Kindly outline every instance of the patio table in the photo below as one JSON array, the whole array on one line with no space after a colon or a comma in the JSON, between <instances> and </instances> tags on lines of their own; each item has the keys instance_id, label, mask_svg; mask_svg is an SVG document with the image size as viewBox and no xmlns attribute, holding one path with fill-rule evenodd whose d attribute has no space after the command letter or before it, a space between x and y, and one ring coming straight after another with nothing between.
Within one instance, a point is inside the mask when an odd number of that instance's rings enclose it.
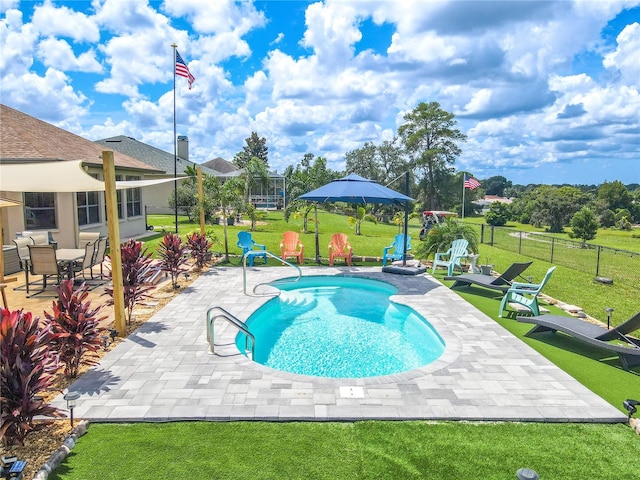
<instances>
[{"instance_id":1,"label":"patio table","mask_svg":"<svg viewBox=\"0 0 640 480\"><path fill-rule=\"evenodd\" d=\"M75 273L73 269L73 262L80 260L84 257L85 249L56 249L56 258L59 263L67 263L68 278L70 279L74 278Z\"/></svg>"}]
</instances>

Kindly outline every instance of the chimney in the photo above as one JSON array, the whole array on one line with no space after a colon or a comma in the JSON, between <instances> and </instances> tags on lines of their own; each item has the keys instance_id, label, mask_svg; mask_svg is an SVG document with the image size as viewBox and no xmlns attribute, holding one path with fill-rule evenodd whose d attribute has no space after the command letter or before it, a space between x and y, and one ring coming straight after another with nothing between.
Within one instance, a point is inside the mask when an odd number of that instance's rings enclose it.
<instances>
[{"instance_id":1,"label":"chimney","mask_svg":"<svg viewBox=\"0 0 640 480\"><path fill-rule=\"evenodd\" d=\"M183 135L177 136L177 154L178 158L189 161L189 144L188 137Z\"/></svg>"}]
</instances>

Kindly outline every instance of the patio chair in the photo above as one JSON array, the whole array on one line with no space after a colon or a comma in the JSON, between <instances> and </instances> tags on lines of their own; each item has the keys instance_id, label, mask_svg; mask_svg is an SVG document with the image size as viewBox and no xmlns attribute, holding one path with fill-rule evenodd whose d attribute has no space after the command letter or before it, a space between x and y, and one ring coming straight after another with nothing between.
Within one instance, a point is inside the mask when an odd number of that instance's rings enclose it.
<instances>
[{"instance_id":1,"label":"patio chair","mask_svg":"<svg viewBox=\"0 0 640 480\"><path fill-rule=\"evenodd\" d=\"M467 287L472 285L478 285L489 289L498 290L504 293L509 289L514 278L521 275L533 262L527 262L525 263L514 263L505 270L502 274L497 277L474 273L467 273L460 275L444 277L444 280L452 280L456 282L450 287L454 289L458 287Z\"/></svg>"},{"instance_id":2,"label":"patio chair","mask_svg":"<svg viewBox=\"0 0 640 480\"><path fill-rule=\"evenodd\" d=\"M508 303L512 303L522 305L531 311L534 316L540 315L537 297L552 275L556 268L554 265L553 267L549 268L542 281L538 284L513 282L502 299L499 311L499 317L501 317Z\"/></svg>"},{"instance_id":3,"label":"patio chair","mask_svg":"<svg viewBox=\"0 0 640 480\"><path fill-rule=\"evenodd\" d=\"M452 243L448 251L441 253L439 252L435 253L432 270L432 274L434 274L438 266L446 267L448 271L448 276L452 276L456 266L460 269L461 273L463 271L461 263L462 259L467 257L469 253L467 250L468 242L466 239L455 239Z\"/></svg>"},{"instance_id":4,"label":"patio chair","mask_svg":"<svg viewBox=\"0 0 640 480\"><path fill-rule=\"evenodd\" d=\"M265 265L267 262L266 245L258 244L253 240L251 232L241 231L237 234L238 237L237 246L242 248L242 255L247 257L247 264L250 266L254 266L254 257L262 257Z\"/></svg>"},{"instance_id":5,"label":"patio chair","mask_svg":"<svg viewBox=\"0 0 640 480\"><path fill-rule=\"evenodd\" d=\"M30 239L31 239L33 245L49 245L49 241L48 236L47 234L33 234L35 235L31 235Z\"/></svg>"},{"instance_id":6,"label":"patio chair","mask_svg":"<svg viewBox=\"0 0 640 480\"><path fill-rule=\"evenodd\" d=\"M283 233L283 238L280 244L281 258L284 260L289 257L294 257L298 259L298 263L302 265L304 261L304 245L300 242L298 233L291 231L287 231Z\"/></svg>"},{"instance_id":7,"label":"patio chair","mask_svg":"<svg viewBox=\"0 0 640 480\"><path fill-rule=\"evenodd\" d=\"M391 259L393 261L398 260L402 260L405 255L404 248L404 234L401 233L396 235L393 243L383 249L383 254L382 265L386 266L387 259ZM412 250L411 240L411 236L407 234L407 240L406 251L407 253ZM389 251L393 249L393 252Z\"/></svg>"},{"instance_id":8,"label":"patio chair","mask_svg":"<svg viewBox=\"0 0 640 480\"><path fill-rule=\"evenodd\" d=\"M333 267L335 258L344 258L347 265L352 266L352 248L348 241L347 235L342 233L334 233L328 245L329 259L329 265Z\"/></svg>"},{"instance_id":9,"label":"patio chair","mask_svg":"<svg viewBox=\"0 0 640 480\"><path fill-rule=\"evenodd\" d=\"M73 262L71 267L76 277L79 272L85 280L86 278L85 271L92 268L95 256L95 252L97 247L97 242L88 242L84 244L85 253L81 261Z\"/></svg>"},{"instance_id":10,"label":"patio chair","mask_svg":"<svg viewBox=\"0 0 640 480\"><path fill-rule=\"evenodd\" d=\"M103 263L105 259L107 246L108 246L108 237L99 237L96 244L93 258L92 258L90 274L92 279L95 279L93 269L94 266L100 266L100 279L104 279L103 267Z\"/></svg>"},{"instance_id":11,"label":"patio chair","mask_svg":"<svg viewBox=\"0 0 640 480\"><path fill-rule=\"evenodd\" d=\"M28 288L29 282L29 273L30 267L29 250L28 246L33 244L31 238L27 237L21 237L23 238L18 238L12 241L16 246L18 256L21 268L25 273L25 285L16 287L15 286L14 290L22 290Z\"/></svg>"},{"instance_id":12,"label":"patio chair","mask_svg":"<svg viewBox=\"0 0 640 480\"><path fill-rule=\"evenodd\" d=\"M78 235L77 248L80 249L84 248L86 244L91 243L96 243L100 237L100 232L79 232Z\"/></svg>"},{"instance_id":13,"label":"patio chair","mask_svg":"<svg viewBox=\"0 0 640 480\"><path fill-rule=\"evenodd\" d=\"M529 316L518 316L517 321L523 323L531 323L535 326L525 335L531 337L536 333L550 332L554 333L558 331L594 346L617 353L623 367L627 370L640 364L640 339L628 336L629 334L640 329L640 311L632 317L617 327L611 329L576 318L557 315ZM609 342L613 340L625 341L629 346Z\"/></svg>"},{"instance_id":14,"label":"patio chair","mask_svg":"<svg viewBox=\"0 0 640 480\"><path fill-rule=\"evenodd\" d=\"M30 271L31 275L42 275L42 289L30 295L29 284L27 284L27 297L34 296L40 294L46 290L48 277L56 275L56 284L59 284L66 272L64 267L58 263L56 256L56 251L53 245L29 245Z\"/></svg>"}]
</instances>

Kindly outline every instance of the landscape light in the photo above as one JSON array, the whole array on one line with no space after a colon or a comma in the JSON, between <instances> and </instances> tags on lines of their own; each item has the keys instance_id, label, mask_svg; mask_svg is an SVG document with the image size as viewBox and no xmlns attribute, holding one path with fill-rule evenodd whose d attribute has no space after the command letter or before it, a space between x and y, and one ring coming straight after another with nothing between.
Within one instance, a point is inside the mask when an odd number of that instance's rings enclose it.
<instances>
[{"instance_id":1,"label":"landscape light","mask_svg":"<svg viewBox=\"0 0 640 480\"><path fill-rule=\"evenodd\" d=\"M67 403L67 407L70 412L70 422L72 428L74 424L74 418L73 413L75 406L76 408L77 401L80 397L80 393L75 391L71 391L64 395L63 399L65 399Z\"/></svg>"},{"instance_id":2,"label":"landscape light","mask_svg":"<svg viewBox=\"0 0 640 480\"><path fill-rule=\"evenodd\" d=\"M534 470L527 468L521 468L517 471L516 476L518 480L539 480L539 476Z\"/></svg>"},{"instance_id":3,"label":"landscape light","mask_svg":"<svg viewBox=\"0 0 640 480\"><path fill-rule=\"evenodd\" d=\"M612 313L614 310L613 308L609 307L605 308L605 310L607 314L607 329L611 328L610 327L610 320Z\"/></svg>"}]
</instances>

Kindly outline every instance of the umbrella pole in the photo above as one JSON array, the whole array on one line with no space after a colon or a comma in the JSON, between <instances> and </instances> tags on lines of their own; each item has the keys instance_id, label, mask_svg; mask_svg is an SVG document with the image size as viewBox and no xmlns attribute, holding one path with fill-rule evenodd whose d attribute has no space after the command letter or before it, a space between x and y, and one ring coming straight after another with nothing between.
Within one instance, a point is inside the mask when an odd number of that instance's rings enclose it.
<instances>
[{"instance_id":1,"label":"umbrella pole","mask_svg":"<svg viewBox=\"0 0 640 480\"><path fill-rule=\"evenodd\" d=\"M315 203L315 232L316 262L321 265L321 261L319 247L319 236L318 227L319 225L318 220L317 203Z\"/></svg>"},{"instance_id":2,"label":"umbrella pole","mask_svg":"<svg viewBox=\"0 0 640 480\"><path fill-rule=\"evenodd\" d=\"M404 237L403 260L403 267L406 266L407 248L408 236L407 238L408 232L408 225L409 205L408 201L405 201L405 205L404 228ZM405 174L405 193L408 198L409 195L409 174L408 170Z\"/></svg>"}]
</instances>

